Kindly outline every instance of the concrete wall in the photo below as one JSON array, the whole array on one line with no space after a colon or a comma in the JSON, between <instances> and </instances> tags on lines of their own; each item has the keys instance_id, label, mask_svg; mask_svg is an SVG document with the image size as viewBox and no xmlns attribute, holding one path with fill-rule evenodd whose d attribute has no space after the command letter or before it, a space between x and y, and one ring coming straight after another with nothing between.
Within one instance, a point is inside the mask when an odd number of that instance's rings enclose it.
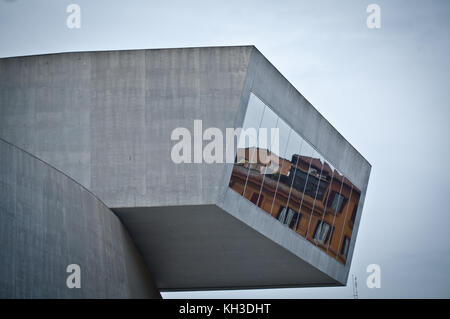
<instances>
[{"instance_id":1,"label":"concrete wall","mask_svg":"<svg viewBox=\"0 0 450 319\"><path fill-rule=\"evenodd\" d=\"M233 126L242 91L252 47L206 48L70 53L0 59L0 137L28 151L61 170L92 191L110 207L122 207L209 204L215 202L219 194L223 165L194 164L176 165L171 160L170 151L175 142L170 140L171 132L178 127L185 127L192 131L194 119L202 119L204 128L213 126L223 129Z\"/></svg>"},{"instance_id":2,"label":"concrete wall","mask_svg":"<svg viewBox=\"0 0 450 319\"><path fill-rule=\"evenodd\" d=\"M0 139L0 298L160 298L159 292L155 289L149 273L128 234L118 219L101 201L80 185L62 173L31 155ZM65 267L70 264L78 264L81 268L81 289L70 289L65 285L68 274Z\"/></svg>"}]
</instances>

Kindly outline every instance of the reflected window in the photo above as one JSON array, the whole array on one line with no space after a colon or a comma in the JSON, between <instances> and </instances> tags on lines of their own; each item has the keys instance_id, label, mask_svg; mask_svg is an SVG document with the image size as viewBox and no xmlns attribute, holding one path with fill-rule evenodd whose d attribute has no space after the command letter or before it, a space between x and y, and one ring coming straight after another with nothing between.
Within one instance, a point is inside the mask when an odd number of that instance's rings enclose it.
<instances>
[{"instance_id":1,"label":"reflected window","mask_svg":"<svg viewBox=\"0 0 450 319\"><path fill-rule=\"evenodd\" d=\"M325 244L331 235L332 229L331 225L323 221L319 221L316 228L314 235L314 239L320 243L323 244Z\"/></svg>"},{"instance_id":2,"label":"reflected window","mask_svg":"<svg viewBox=\"0 0 450 319\"><path fill-rule=\"evenodd\" d=\"M280 222L287 225L291 228L295 226L297 219L300 219L301 215L300 215L292 209L291 208L281 207L277 218Z\"/></svg>"},{"instance_id":3,"label":"reflected window","mask_svg":"<svg viewBox=\"0 0 450 319\"><path fill-rule=\"evenodd\" d=\"M298 167L296 170L292 165L289 176L293 176L293 180L292 187L301 192L304 192L304 194L322 201L328 185L328 182L325 178L321 177L320 170L313 168L309 168L309 174Z\"/></svg>"},{"instance_id":4,"label":"reflected window","mask_svg":"<svg viewBox=\"0 0 450 319\"><path fill-rule=\"evenodd\" d=\"M346 259L348 254L350 243L350 239L346 236L344 236L344 239L341 250L341 255L345 257Z\"/></svg>"},{"instance_id":5,"label":"reflected window","mask_svg":"<svg viewBox=\"0 0 450 319\"><path fill-rule=\"evenodd\" d=\"M340 213L341 212L343 207L346 200L346 199L343 195L333 191L330 195L329 206L331 209L335 211Z\"/></svg>"},{"instance_id":6,"label":"reflected window","mask_svg":"<svg viewBox=\"0 0 450 319\"><path fill-rule=\"evenodd\" d=\"M349 223L351 228L352 227L353 227L356 217L357 209L357 205L354 205L351 217Z\"/></svg>"}]
</instances>

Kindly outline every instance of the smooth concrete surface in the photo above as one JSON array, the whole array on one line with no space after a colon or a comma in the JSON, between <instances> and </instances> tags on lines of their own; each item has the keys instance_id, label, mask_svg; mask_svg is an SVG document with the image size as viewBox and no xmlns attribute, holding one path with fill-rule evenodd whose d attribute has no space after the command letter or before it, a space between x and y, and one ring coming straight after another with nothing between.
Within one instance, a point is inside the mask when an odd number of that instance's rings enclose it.
<instances>
[{"instance_id":1,"label":"smooth concrete surface","mask_svg":"<svg viewBox=\"0 0 450 319\"><path fill-rule=\"evenodd\" d=\"M146 263L152 271L157 287L162 291L185 290L234 289L289 287L334 286L342 284L304 261L296 255L261 234L217 206L213 205L136 208L119 208L113 210L124 222L125 226L129 229L138 248L142 253ZM285 227L266 214L268 218L274 222L275 226Z\"/></svg>"},{"instance_id":2,"label":"smooth concrete surface","mask_svg":"<svg viewBox=\"0 0 450 319\"><path fill-rule=\"evenodd\" d=\"M87 190L62 173L33 156L0 139L0 298L161 298L155 287L148 270L125 229L117 218L103 203ZM81 270L81 287L69 289L65 283L69 275L65 268L70 264L78 264Z\"/></svg>"},{"instance_id":3,"label":"smooth concrete surface","mask_svg":"<svg viewBox=\"0 0 450 319\"><path fill-rule=\"evenodd\" d=\"M194 284L180 275L196 277L195 261L211 258L207 240L197 241L193 238L196 227L191 230L180 223L173 223L167 229L168 217L180 213L179 207L183 207L186 220L193 218L189 225L202 222L194 212L199 205L215 214L218 208L240 223L228 223L229 236L221 239L223 245L239 249L232 238L241 236L251 243L247 248L257 250L269 245L265 238L299 260L289 264L308 274L311 266L330 278L329 284L346 284L371 168L369 164L276 69L254 46L197 48L67 53L0 59L0 136L41 158L70 176L90 190L118 214L133 238L143 250L145 261L157 270L154 279L158 286L169 289L183 289ZM232 195L228 188L233 164L174 164L169 153L176 142L170 140L171 132L177 127L187 127L192 133L194 120L203 120L203 128L216 127L223 130L242 126L250 92L254 93L270 107L362 191L346 266L342 265L281 225L244 199ZM180 242L172 245L195 243L197 252L175 256L156 243L164 241L165 237L142 236L146 232L159 227L168 231L164 235ZM194 285L215 288L257 286L257 281L250 282L242 277L212 280L218 275L214 268L203 265L203 275L212 281ZM262 285L278 286L315 285L320 281L312 277L294 277L290 283L280 277L271 277L271 282L262 278L268 273L257 265L265 260L255 258L253 268ZM177 279L168 279L163 267L178 267ZM220 227L224 219L210 220L210 228ZM136 218L140 218L147 228L143 230ZM155 259L150 253L161 257ZM170 207L163 210L158 207Z\"/></svg>"},{"instance_id":4,"label":"smooth concrete surface","mask_svg":"<svg viewBox=\"0 0 450 319\"><path fill-rule=\"evenodd\" d=\"M194 119L202 119L204 128L217 127L225 131L225 127L233 127L252 47L224 47L220 48L201 48L70 53L0 59L0 137L28 151L61 170L92 191L110 207L140 207L153 206L213 204L219 195L223 164L174 164L171 159L171 148L176 142L170 140L172 131L178 127L186 127L193 133Z\"/></svg>"}]
</instances>

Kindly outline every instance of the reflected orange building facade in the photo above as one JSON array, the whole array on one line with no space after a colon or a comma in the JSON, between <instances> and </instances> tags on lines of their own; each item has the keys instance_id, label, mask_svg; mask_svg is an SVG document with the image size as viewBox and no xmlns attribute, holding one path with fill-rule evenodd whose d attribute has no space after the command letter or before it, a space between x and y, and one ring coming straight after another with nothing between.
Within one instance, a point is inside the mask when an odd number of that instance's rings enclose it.
<instances>
[{"instance_id":1,"label":"reflected orange building facade","mask_svg":"<svg viewBox=\"0 0 450 319\"><path fill-rule=\"evenodd\" d=\"M353 229L353 225L360 197L360 190L323 159L295 154L289 159L281 158L269 151L253 147L238 149L235 162L230 180L229 187L306 239L345 265Z\"/></svg>"}]
</instances>

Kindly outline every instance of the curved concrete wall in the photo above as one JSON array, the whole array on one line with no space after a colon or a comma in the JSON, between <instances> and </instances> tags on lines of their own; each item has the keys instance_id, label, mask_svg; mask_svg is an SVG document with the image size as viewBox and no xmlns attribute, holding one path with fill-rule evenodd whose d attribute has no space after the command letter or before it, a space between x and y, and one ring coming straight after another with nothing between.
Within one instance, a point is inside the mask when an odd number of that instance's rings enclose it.
<instances>
[{"instance_id":1,"label":"curved concrete wall","mask_svg":"<svg viewBox=\"0 0 450 319\"><path fill-rule=\"evenodd\" d=\"M33 156L0 139L0 298L156 298L160 297L140 256L126 231L116 216L98 199L84 188L62 173ZM70 274L65 271L68 264L78 264L81 268L81 289L66 287L66 279Z\"/></svg>"}]
</instances>

